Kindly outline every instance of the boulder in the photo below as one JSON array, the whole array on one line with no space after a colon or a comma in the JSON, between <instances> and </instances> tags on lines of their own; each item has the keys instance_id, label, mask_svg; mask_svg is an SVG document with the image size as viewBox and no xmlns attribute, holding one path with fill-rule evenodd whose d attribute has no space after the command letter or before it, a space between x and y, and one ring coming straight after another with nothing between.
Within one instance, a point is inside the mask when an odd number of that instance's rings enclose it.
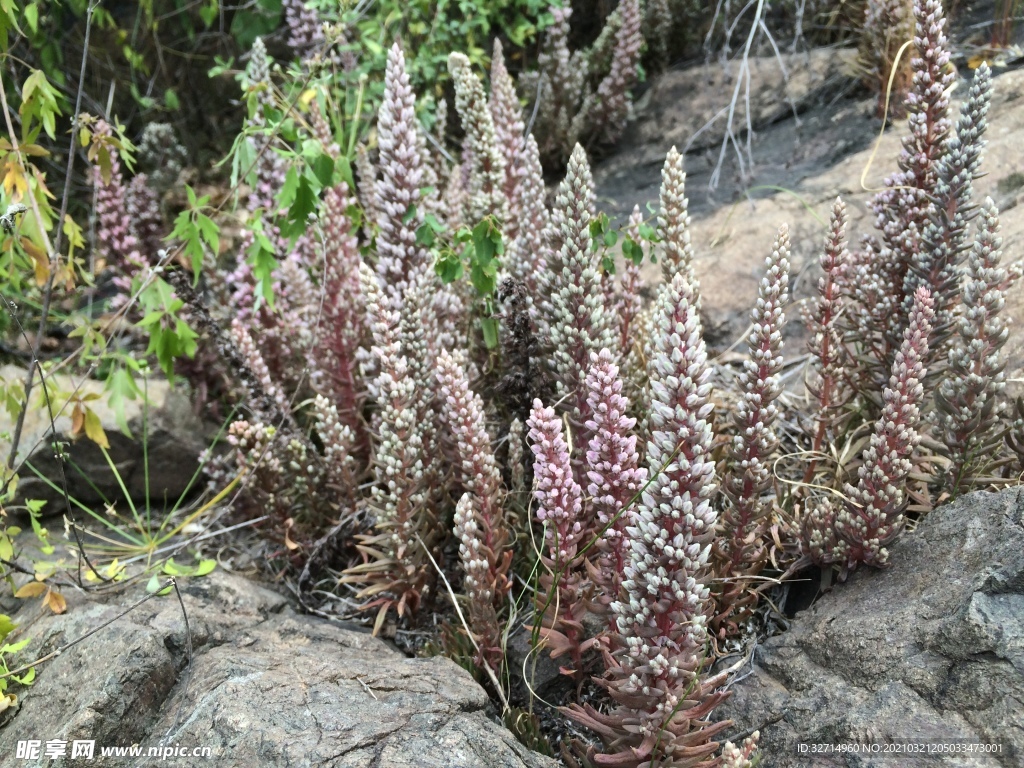
<instances>
[{"instance_id":1,"label":"boulder","mask_svg":"<svg viewBox=\"0 0 1024 768\"><path fill-rule=\"evenodd\" d=\"M50 378L58 440L66 443L69 462L65 467L69 496L88 506L102 505L108 499L119 512L127 512L124 496L115 474L98 446L83 436L76 440L71 439L71 405L67 405L68 397L78 387L78 396L99 395L87 404L97 415L110 443L109 456L133 501L145 501L147 488L147 462L149 499L156 505L173 505L185 490L199 465L199 455L207 446L206 427L195 414L183 389L175 389L164 379L151 380L145 388L148 395L148 404L139 399L125 401L124 415L131 436L123 433L103 391L103 382L57 374ZM26 458L44 476L59 484L60 471L52 450L49 415L45 406L30 408L26 417L17 457L19 463ZM44 514L62 514L65 510L63 498L26 466L20 473L18 499L47 499ZM0 381L24 381L25 371L16 365L0 366ZM0 437L0 454L6 460L10 447L10 439ZM143 441L144 430L147 434L148 457L144 460ZM31 398L34 404L40 392L38 381ZM0 430L6 432L13 429L13 424Z\"/></svg>"},{"instance_id":2,"label":"boulder","mask_svg":"<svg viewBox=\"0 0 1024 768\"><path fill-rule=\"evenodd\" d=\"M293 613L283 597L234 575L219 571L181 585L191 633L193 664L186 670L187 638L180 607L174 596L153 598L38 669L38 678L0 732L0 765L13 765L18 740L96 740L96 766L125 765L125 757L100 757L100 746L149 747L210 748L213 756L205 760L178 753L152 762L172 766L322 766L351 768L555 768L556 762L529 751L489 716L489 697L464 669L444 657L409 658L360 627L342 625ZM66 616L45 616L26 630L33 639L29 652L41 655L85 634L139 599L141 585L111 593L67 596L69 607ZM79 762L40 760L39 765L62 766Z\"/></svg>"},{"instance_id":3,"label":"boulder","mask_svg":"<svg viewBox=\"0 0 1024 768\"><path fill-rule=\"evenodd\" d=\"M635 130L629 130L620 145L642 164L661 164L668 149L674 145L680 150L696 151L719 146L726 133L727 121L723 111L733 96L739 71L739 61L724 64L716 60L700 65L666 71L657 78L634 107ZM749 57L749 101L742 81L733 119L733 130L738 136L746 130L748 105L751 123L757 129L800 113L839 78L847 78L855 72L857 53L853 48L818 49L796 54L753 56Z\"/></svg>"},{"instance_id":4,"label":"boulder","mask_svg":"<svg viewBox=\"0 0 1024 768\"><path fill-rule=\"evenodd\" d=\"M759 728L762 748L773 768L805 766L857 766L865 768L942 765L981 768L1024 765L1024 490L1014 488L998 493L977 492L935 510L891 549L891 566L883 570L861 569L794 618L790 629L756 648L752 672L732 686L732 695L715 714L735 720L732 739ZM999 744L998 753L930 755L812 754L799 752L799 744L881 744L891 740L936 744Z\"/></svg>"}]
</instances>

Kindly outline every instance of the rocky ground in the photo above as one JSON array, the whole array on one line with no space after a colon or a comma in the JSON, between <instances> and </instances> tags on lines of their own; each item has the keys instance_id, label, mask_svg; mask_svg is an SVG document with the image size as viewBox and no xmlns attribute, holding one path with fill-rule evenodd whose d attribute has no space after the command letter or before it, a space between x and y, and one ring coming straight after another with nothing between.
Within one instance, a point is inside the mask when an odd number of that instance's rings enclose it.
<instances>
[{"instance_id":1,"label":"rocky ground","mask_svg":"<svg viewBox=\"0 0 1024 768\"><path fill-rule=\"evenodd\" d=\"M126 765L125 757L100 758L100 746L180 747L211 747L213 756L208 762L191 756L151 761L174 766L331 766L335 768L553 768L557 763L527 750L489 715L489 697L462 668L444 657L408 658L361 627L342 626L294 613L283 596L219 569L182 587L189 631L174 596L155 598L119 617L119 613L145 595L141 584L91 595L68 593L69 609L65 616L44 616L31 624L32 647L41 654L53 651L117 616L114 622L39 669L39 679L0 732L0 766L77 765L79 761L27 761L15 759L18 740L96 740L96 766Z\"/></svg>"}]
</instances>

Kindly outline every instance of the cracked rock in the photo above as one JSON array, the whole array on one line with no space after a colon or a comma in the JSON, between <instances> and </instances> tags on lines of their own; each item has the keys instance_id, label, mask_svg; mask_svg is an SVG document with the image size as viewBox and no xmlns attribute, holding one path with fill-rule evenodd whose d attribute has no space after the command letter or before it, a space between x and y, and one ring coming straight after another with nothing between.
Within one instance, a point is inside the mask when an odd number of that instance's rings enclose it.
<instances>
[{"instance_id":1,"label":"cracked rock","mask_svg":"<svg viewBox=\"0 0 1024 768\"><path fill-rule=\"evenodd\" d=\"M193 666L185 675L186 647L180 608L173 597L152 599L38 670L38 679L0 732L0 766L79 765L80 760L16 760L18 740L96 740L96 759L90 765L129 765L125 757L100 757L100 746L149 747L210 748L212 757L175 756L150 762L170 766L325 766L345 768L551 768L557 763L530 751L487 715L488 697L468 673L446 658L408 658L358 627L346 627L291 612L283 597L231 574L219 571L189 582L182 588L192 630ZM68 595L68 614L41 618L29 632L45 653L81 635L139 599L138 587L98 598Z\"/></svg>"},{"instance_id":2,"label":"cracked rock","mask_svg":"<svg viewBox=\"0 0 1024 768\"><path fill-rule=\"evenodd\" d=\"M1024 492L1016 488L997 493L974 493L934 511L892 548L889 569L860 569L807 610L797 614L789 631L767 640L755 653L753 673L733 686L733 695L717 712L737 722L727 739L760 728L762 748L775 768L850 766L877 768L913 766L973 768L1024 766ZM800 753L800 744L881 744L890 740L944 744L999 744L998 753L941 755L819 754Z\"/></svg>"}]
</instances>

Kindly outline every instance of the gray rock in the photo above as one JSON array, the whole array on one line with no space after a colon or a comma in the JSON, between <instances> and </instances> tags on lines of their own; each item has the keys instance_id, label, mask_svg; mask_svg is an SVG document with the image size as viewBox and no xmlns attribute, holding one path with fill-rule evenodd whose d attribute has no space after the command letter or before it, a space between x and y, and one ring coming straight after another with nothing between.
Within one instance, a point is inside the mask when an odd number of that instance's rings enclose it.
<instances>
[{"instance_id":1,"label":"gray rock","mask_svg":"<svg viewBox=\"0 0 1024 768\"><path fill-rule=\"evenodd\" d=\"M0 766L65 765L79 762L14 760L19 739L96 740L97 765L126 765L125 758L99 758L99 746L211 747L212 759L174 756L151 763L174 766L332 766L338 768L551 768L557 763L529 751L487 715L488 697L464 670L446 658L408 658L367 632L292 613L281 596L219 570L183 586L193 641L194 664L185 684L186 639L180 609L174 597L154 598L38 670L39 677L0 734ZM78 637L138 599L138 588L95 601L71 594L66 616L48 616L31 626L32 650L46 652Z\"/></svg>"},{"instance_id":2,"label":"gray rock","mask_svg":"<svg viewBox=\"0 0 1024 768\"><path fill-rule=\"evenodd\" d=\"M893 548L888 570L860 570L795 618L791 629L758 647L752 674L734 685L732 696L716 714L736 720L734 735L760 728L762 748L775 768L795 766L1019 766L1024 764L1024 491L1015 488L998 493L974 493L933 512ZM799 754L798 744L880 743L891 740L1000 744L1000 754L913 758L907 755L820 755Z\"/></svg>"},{"instance_id":3,"label":"gray rock","mask_svg":"<svg viewBox=\"0 0 1024 768\"><path fill-rule=\"evenodd\" d=\"M97 415L110 443L109 455L134 502L146 500L146 468L148 463L148 495L155 505L173 504L185 490L197 468L199 455L207 446L205 427L195 415L184 390L172 388L166 380L152 380L147 385L148 406L139 399L125 401L125 417L131 436L123 434L104 394L102 382L87 379L82 381L61 374L51 378L54 411L61 414L55 420L58 439L66 443L69 459L80 471L69 464L66 469L69 496L88 506L100 505L106 499L114 503L119 512L128 512L120 485L98 446L86 438L71 440L71 406L64 407L68 397L78 387L78 396L94 394L102 396L88 404ZM43 475L59 485L60 471L51 447L50 420L46 408L31 408L26 417L17 457L19 463L26 458ZM44 515L62 514L65 510L63 497L25 467L20 474L18 499L47 499ZM25 373L19 366L7 365L0 368L0 380L24 381ZM0 438L0 454L6 459L10 445L10 440ZM148 436L148 457L144 458L143 441L144 426ZM36 400L39 391L38 382L31 399ZM0 427L0 432L12 429L11 425Z\"/></svg>"}]
</instances>

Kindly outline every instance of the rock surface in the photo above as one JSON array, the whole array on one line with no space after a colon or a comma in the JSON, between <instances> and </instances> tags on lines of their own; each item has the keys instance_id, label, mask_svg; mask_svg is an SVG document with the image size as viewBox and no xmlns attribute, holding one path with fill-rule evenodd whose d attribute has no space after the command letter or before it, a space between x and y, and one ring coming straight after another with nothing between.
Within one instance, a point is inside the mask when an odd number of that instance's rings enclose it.
<instances>
[{"instance_id":1,"label":"rock surface","mask_svg":"<svg viewBox=\"0 0 1024 768\"><path fill-rule=\"evenodd\" d=\"M91 765L125 765L125 758L99 758L99 746L152 746L211 747L213 758L173 757L151 762L173 766L328 766L338 768L554 768L556 762L526 750L508 731L487 717L488 697L464 670L446 658L408 658L367 632L292 613L283 597L236 576L219 571L183 584L183 592L191 629L194 659L190 674L185 677L186 639L180 608L175 597L154 598L39 669L38 679L0 732L0 766L76 765L80 762L15 760L17 741L26 739L95 740L97 758ZM139 599L141 586L99 600L68 595L69 610L65 616L47 616L30 626L31 652L46 653L82 635Z\"/></svg>"},{"instance_id":2,"label":"rock surface","mask_svg":"<svg viewBox=\"0 0 1024 768\"><path fill-rule=\"evenodd\" d=\"M635 106L636 130L628 132L615 156L620 157L628 152L632 160L660 166L668 149L674 145L681 151L697 151L710 148L717 149L726 133L727 121L724 109L735 90L739 64L735 61L725 66L716 61L702 65L670 70L661 74ZM816 49L802 53L771 56L750 56L750 97L748 102L742 80L733 120L733 131L741 135L747 126L747 109L749 104L750 122L756 130L774 122L795 116L821 95L822 90L855 72L857 53L853 48Z\"/></svg>"},{"instance_id":3,"label":"rock surface","mask_svg":"<svg viewBox=\"0 0 1024 768\"><path fill-rule=\"evenodd\" d=\"M1007 767L1024 765L1024 490L1016 488L997 493L975 493L934 511L892 549L890 569L858 571L796 617L787 633L768 639L755 653L753 673L732 687L733 695L716 713L736 720L732 737L759 728L762 748L774 768L805 766L856 766L875 768L909 766ZM800 755L797 744L883 743L888 740L1001 744L1001 754L945 757Z\"/></svg>"},{"instance_id":4,"label":"rock surface","mask_svg":"<svg viewBox=\"0 0 1024 768\"><path fill-rule=\"evenodd\" d=\"M127 511L120 485L98 446L86 438L71 440L71 405L65 405L76 388L78 397L100 396L87 403L98 417L110 443L109 454L133 501L145 501L147 489L143 444L144 421L148 437L148 492L153 504L171 506L185 490L197 468L199 455L207 446L205 427L195 415L185 392L172 388L166 380L151 380L145 388L149 401L148 406L139 399L125 401L124 414L131 436L122 433L113 409L109 407L102 382L87 379L83 381L56 374L50 381L58 440L67 443L68 463L66 473L69 496L88 506L101 505L107 498L120 511ZM25 421L17 458L19 463L26 458L43 475L59 484L60 471L52 452L49 415L45 406L30 408ZM18 499L46 499L43 515L57 515L65 512L63 497L26 467L20 473ZM25 371L16 365L0 366L0 380L24 381ZM6 459L10 445L9 439L0 439L0 454ZM38 381L31 398L36 399L39 392ZM0 432L14 428L10 426L0 427Z\"/></svg>"}]
</instances>

